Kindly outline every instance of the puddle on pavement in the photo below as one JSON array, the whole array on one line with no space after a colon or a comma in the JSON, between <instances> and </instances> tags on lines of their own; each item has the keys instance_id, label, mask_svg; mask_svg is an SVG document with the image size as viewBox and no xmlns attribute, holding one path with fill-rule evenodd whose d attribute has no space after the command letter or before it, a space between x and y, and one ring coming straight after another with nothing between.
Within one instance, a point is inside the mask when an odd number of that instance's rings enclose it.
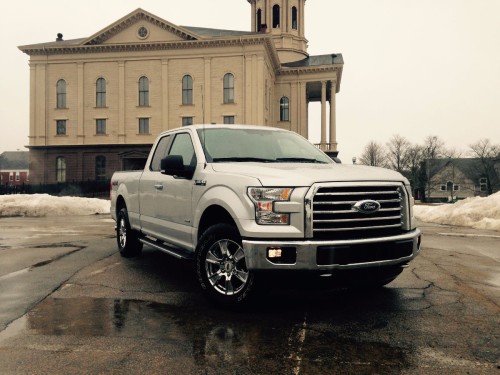
<instances>
[{"instance_id":1,"label":"puddle on pavement","mask_svg":"<svg viewBox=\"0 0 500 375\"><path fill-rule=\"evenodd\" d=\"M89 337L122 337L126 339L143 339L156 341L158 346L173 345L187 356L194 359L197 365L210 365L228 363L249 367L262 366L269 369L276 365L277 360L292 373L299 359L301 368L310 372L330 372L334 369L360 369L364 371L390 373L410 367L411 353L406 349L395 347L379 342L368 342L358 339L356 333L346 338L328 330L304 330L305 340L300 340L293 334L303 323L303 310L295 311L248 313L219 310L197 306L177 306L137 300L81 298L49 298L38 305L26 315L25 326L27 335L39 335ZM374 327L379 330L384 326ZM334 324L332 319L328 324Z\"/></svg>"}]
</instances>

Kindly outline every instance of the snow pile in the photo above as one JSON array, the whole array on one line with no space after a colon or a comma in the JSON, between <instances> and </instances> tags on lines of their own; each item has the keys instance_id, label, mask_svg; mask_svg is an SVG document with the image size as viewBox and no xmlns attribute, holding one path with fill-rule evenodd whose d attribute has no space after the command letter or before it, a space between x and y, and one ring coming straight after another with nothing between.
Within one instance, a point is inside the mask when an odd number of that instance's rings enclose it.
<instances>
[{"instance_id":1,"label":"snow pile","mask_svg":"<svg viewBox=\"0 0 500 375\"><path fill-rule=\"evenodd\" d=\"M437 206L415 205L414 212L416 218L424 222L430 222L440 224L462 226L471 227L477 229L482 229L500 231L500 192L487 197L477 197L464 199L452 204L446 204Z\"/></svg>"},{"instance_id":2,"label":"snow pile","mask_svg":"<svg viewBox=\"0 0 500 375\"><path fill-rule=\"evenodd\" d=\"M24 216L33 217L58 216L74 216L98 214L108 214L110 211L110 201L102 199L92 198L66 197L58 197L45 194L24 195L0 195L0 217Z\"/></svg>"},{"instance_id":3,"label":"snow pile","mask_svg":"<svg viewBox=\"0 0 500 375\"><path fill-rule=\"evenodd\" d=\"M44 194L35 194L33 195L0 195L0 217L19 216L39 217L48 216L74 216L100 214L108 214L110 210L110 201L102 199L71 197L57 197ZM478 197L464 199L453 204L433 205L415 205L414 210L415 217L421 221L449 225L453 225L500 231L500 192L484 198Z\"/></svg>"}]
</instances>

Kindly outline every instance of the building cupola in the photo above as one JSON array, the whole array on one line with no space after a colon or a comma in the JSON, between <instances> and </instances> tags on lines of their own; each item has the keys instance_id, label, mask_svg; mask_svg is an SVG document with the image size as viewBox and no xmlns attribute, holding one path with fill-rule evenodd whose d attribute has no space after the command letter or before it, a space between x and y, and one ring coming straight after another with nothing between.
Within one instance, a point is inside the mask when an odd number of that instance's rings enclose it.
<instances>
[{"instance_id":1,"label":"building cupola","mask_svg":"<svg viewBox=\"0 0 500 375\"><path fill-rule=\"evenodd\" d=\"M307 48L307 40L305 37L304 16L305 0L246 0L251 4L252 16L252 23L251 28L252 32L262 32L271 34L280 58L281 63L291 62L301 60L308 57Z\"/></svg>"}]
</instances>

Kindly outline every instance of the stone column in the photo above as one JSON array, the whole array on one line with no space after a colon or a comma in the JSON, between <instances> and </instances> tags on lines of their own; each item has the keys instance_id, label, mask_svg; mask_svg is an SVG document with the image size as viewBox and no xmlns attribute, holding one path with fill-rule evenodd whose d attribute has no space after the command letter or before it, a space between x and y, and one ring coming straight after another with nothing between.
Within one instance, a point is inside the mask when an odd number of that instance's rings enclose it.
<instances>
[{"instance_id":1,"label":"stone column","mask_svg":"<svg viewBox=\"0 0 500 375\"><path fill-rule=\"evenodd\" d=\"M125 112L126 108L125 101L125 89L126 91L125 83L125 62L121 60L118 64L118 108L118 143L124 144L126 140L125 123Z\"/></svg>"},{"instance_id":2,"label":"stone column","mask_svg":"<svg viewBox=\"0 0 500 375\"><path fill-rule=\"evenodd\" d=\"M77 144L85 144L84 136L85 138L84 113L84 85L85 87L84 78L84 63L77 63L78 79L77 87L78 91L78 97L77 130Z\"/></svg>"},{"instance_id":3,"label":"stone column","mask_svg":"<svg viewBox=\"0 0 500 375\"><path fill-rule=\"evenodd\" d=\"M204 123L212 123L211 112L211 58L206 57L204 61L205 63L204 77L203 102L203 112L204 110L203 117ZM251 5L254 7L254 4Z\"/></svg>"},{"instance_id":4,"label":"stone column","mask_svg":"<svg viewBox=\"0 0 500 375\"><path fill-rule=\"evenodd\" d=\"M336 83L335 81L331 81L330 104L330 140L331 150L336 151L337 151L336 127Z\"/></svg>"},{"instance_id":5,"label":"stone column","mask_svg":"<svg viewBox=\"0 0 500 375\"><path fill-rule=\"evenodd\" d=\"M168 86L169 82L168 75L168 59L161 59L162 79L162 131L169 129L169 93Z\"/></svg>"},{"instance_id":6,"label":"stone column","mask_svg":"<svg viewBox=\"0 0 500 375\"><path fill-rule=\"evenodd\" d=\"M322 150L326 142L326 81L322 81L321 84L321 144Z\"/></svg>"}]
</instances>

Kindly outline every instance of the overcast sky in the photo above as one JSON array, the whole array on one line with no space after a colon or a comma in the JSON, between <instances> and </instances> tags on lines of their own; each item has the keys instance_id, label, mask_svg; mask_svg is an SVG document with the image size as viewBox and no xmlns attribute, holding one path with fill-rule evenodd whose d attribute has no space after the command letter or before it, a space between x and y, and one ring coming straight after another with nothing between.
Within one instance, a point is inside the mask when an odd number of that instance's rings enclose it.
<instances>
[{"instance_id":1,"label":"overcast sky","mask_svg":"<svg viewBox=\"0 0 500 375\"><path fill-rule=\"evenodd\" d=\"M307 0L306 5L306 35L311 55L342 53L345 62L340 91L337 95L337 137L341 159L349 163L353 156L360 156L365 145L372 140L384 144L396 133L422 145L426 135L436 135L445 140L446 146L467 152L468 145L486 137L494 143L500 143L500 0ZM27 150L29 126L29 73L28 58L16 46L54 41L59 32L67 39L89 37L139 7L175 24L249 31L251 18L250 5L246 0L88 0L84 1L16 0L2 4L4 18L0 24L1 66L0 151ZM310 108L310 141L319 142L320 106L314 103Z\"/></svg>"}]
</instances>

